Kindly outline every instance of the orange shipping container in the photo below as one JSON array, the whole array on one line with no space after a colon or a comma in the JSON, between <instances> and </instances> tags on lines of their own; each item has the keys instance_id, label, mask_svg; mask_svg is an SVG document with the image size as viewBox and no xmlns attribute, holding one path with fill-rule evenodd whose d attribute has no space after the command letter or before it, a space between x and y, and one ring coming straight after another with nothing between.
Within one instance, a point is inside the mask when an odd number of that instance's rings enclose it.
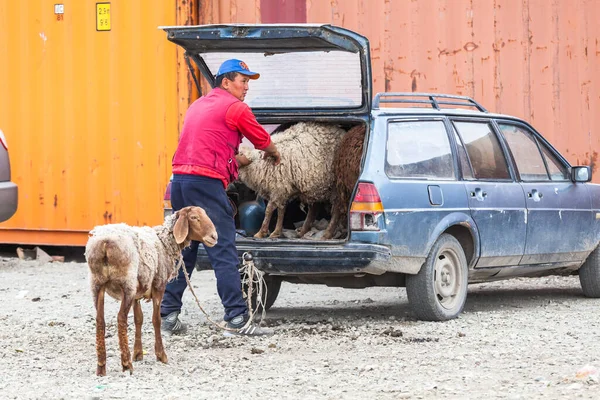
<instances>
[{"instance_id":1,"label":"orange shipping container","mask_svg":"<svg viewBox=\"0 0 600 400\"><path fill-rule=\"evenodd\" d=\"M125 222L131 224L157 224L162 219L162 197L170 175L170 160L177 143L180 101L187 107L189 96L185 69L178 69L177 48L167 41L159 25L196 22L189 14L189 4L182 11L176 0L116 0L99 3L91 0L71 0L11 1L1 0L0 5L0 78L0 128L5 132L9 144L13 179L19 186L19 206L15 216L0 226L0 243L85 245L88 231L95 225L111 222ZM178 71L182 71L185 83L178 88Z\"/></svg>"},{"instance_id":2,"label":"orange shipping container","mask_svg":"<svg viewBox=\"0 0 600 400\"><path fill-rule=\"evenodd\" d=\"M493 112L513 114L528 120L574 164L592 164L596 173L594 181L600 182L600 175L595 165L600 139L600 80L595 76L600 67L600 2L586 0L497 0L493 2L465 0L209 0L110 0L110 14L101 13L95 0L79 0L23 2L0 0L0 89L0 127L8 138L14 180L19 186L19 208L14 218L0 225L0 243L63 244L80 245L86 242L88 230L101 223L158 224L162 217L162 197L170 172L170 160L177 142L178 130L189 102L197 96L180 52L157 26L183 24L286 22L330 23L352 29L370 38L374 91L415 91L460 94L474 97Z\"/></svg>"}]
</instances>

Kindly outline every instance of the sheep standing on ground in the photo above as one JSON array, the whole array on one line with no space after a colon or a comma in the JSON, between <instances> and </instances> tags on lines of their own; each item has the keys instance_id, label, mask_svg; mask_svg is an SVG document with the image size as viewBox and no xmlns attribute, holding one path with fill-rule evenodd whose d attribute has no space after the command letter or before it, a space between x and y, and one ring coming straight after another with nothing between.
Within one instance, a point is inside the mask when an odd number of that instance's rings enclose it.
<instances>
[{"instance_id":1,"label":"sheep standing on ground","mask_svg":"<svg viewBox=\"0 0 600 400\"><path fill-rule=\"evenodd\" d=\"M352 193L359 177L365 135L366 129L364 125L359 125L350 129L344 136L334 155L333 170L333 174L335 177L335 186L332 203L332 216L328 226L323 236L323 239L331 239L341 221L347 220L348 204Z\"/></svg>"},{"instance_id":2,"label":"sheep standing on ground","mask_svg":"<svg viewBox=\"0 0 600 400\"><path fill-rule=\"evenodd\" d=\"M245 155L252 163L239 169L239 179L260 196L269 200L262 225L255 237L261 238L266 236L273 211L277 208L278 214L276 227L269 237L273 238L281 237L285 210L287 202L297 197L301 202L309 207L307 216L299 234L300 238L309 231L316 215L316 208L312 206L317 202L330 201L333 185L333 178L332 167L334 151L338 146L345 132L342 128L332 124L312 122L300 122L271 137L281 155L281 163L276 166L261 157L262 151L241 148L240 153Z\"/></svg>"},{"instance_id":3,"label":"sheep standing on ground","mask_svg":"<svg viewBox=\"0 0 600 400\"><path fill-rule=\"evenodd\" d=\"M188 246L193 239L211 247L217 243L217 233L213 224L203 209L199 207L186 207L166 218L163 224L153 227L132 227L125 224L113 224L98 226L93 229L86 246L85 254L90 272L90 281L96 312L96 347L98 360L97 375L102 376L106 375L105 324L104 313L104 298L105 292L121 302L118 318L118 335L123 371L133 371L127 333L127 317L132 304L134 310L135 336L133 360L138 361L143 359L143 353L141 339L141 327L143 319L140 299L152 300L153 306L152 320L155 334L155 353L158 360L167 363L167 356L164 350L160 329L161 325L160 306L167 282L176 276L182 249Z\"/></svg>"}]
</instances>

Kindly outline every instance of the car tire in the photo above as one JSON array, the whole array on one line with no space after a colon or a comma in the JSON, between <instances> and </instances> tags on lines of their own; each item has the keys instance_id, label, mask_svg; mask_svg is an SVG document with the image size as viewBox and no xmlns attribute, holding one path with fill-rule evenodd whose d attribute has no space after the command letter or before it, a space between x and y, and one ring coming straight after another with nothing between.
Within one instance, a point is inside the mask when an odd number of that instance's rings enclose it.
<instances>
[{"instance_id":1,"label":"car tire","mask_svg":"<svg viewBox=\"0 0 600 400\"><path fill-rule=\"evenodd\" d=\"M443 321L456 318L463 310L467 295L468 273L468 267L464 251L458 240L449 234L442 234L434 244L424 264L417 275L408 275L406 281L407 294L410 306L418 319L430 321Z\"/></svg>"},{"instance_id":2,"label":"car tire","mask_svg":"<svg viewBox=\"0 0 600 400\"><path fill-rule=\"evenodd\" d=\"M586 297L595 298L600 298L600 251L597 247L588 257L579 270L579 278L583 293Z\"/></svg>"},{"instance_id":3,"label":"car tire","mask_svg":"<svg viewBox=\"0 0 600 400\"><path fill-rule=\"evenodd\" d=\"M282 280L280 277L266 274L264 277L266 284L266 293L263 293L263 302L266 312L272 307L276 300L280 291ZM255 287L253 288L252 301L252 306L254 313L262 313L263 310L262 305L257 305L258 289L255 284ZM244 288L245 293L247 293L247 288Z\"/></svg>"}]
</instances>

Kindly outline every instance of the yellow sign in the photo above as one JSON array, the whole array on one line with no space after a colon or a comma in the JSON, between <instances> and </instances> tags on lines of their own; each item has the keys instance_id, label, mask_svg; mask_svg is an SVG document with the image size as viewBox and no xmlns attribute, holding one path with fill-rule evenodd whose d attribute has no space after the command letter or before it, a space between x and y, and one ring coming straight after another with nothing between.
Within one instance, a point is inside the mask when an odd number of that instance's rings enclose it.
<instances>
[{"instance_id":1,"label":"yellow sign","mask_svg":"<svg viewBox=\"0 0 600 400\"><path fill-rule=\"evenodd\" d=\"M110 11L111 3L96 3L97 17L96 15L97 28L96 26L97 31L111 31L111 15Z\"/></svg>"}]
</instances>

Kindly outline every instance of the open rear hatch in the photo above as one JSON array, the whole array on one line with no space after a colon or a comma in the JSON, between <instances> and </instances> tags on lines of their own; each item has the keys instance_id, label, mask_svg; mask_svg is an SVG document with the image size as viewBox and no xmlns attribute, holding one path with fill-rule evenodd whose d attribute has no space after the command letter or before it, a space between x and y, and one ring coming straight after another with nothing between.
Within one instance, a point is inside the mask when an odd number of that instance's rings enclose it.
<instances>
[{"instance_id":1,"label":"open rear hatch","mask_svg":"<svg viewBox=\"0 0 600 400\"><path fill-rule=\"evenodd\" d=\"M365 117L370 111L372 94L369 44L366 38L352 31L329 25L298 24L294 25L253 25L236 24L232 25L214 25L163 27L169 40L184 48L188 56L194 60L202 74L213 87L215 82L215 74L223 61L232 58L244 60L251 70L262 74L259 80L253 81L245 101L252 109L259 121L277 120L283 117L298 119L303 117L328 116Z\"/></svg>"}]
</instances>

